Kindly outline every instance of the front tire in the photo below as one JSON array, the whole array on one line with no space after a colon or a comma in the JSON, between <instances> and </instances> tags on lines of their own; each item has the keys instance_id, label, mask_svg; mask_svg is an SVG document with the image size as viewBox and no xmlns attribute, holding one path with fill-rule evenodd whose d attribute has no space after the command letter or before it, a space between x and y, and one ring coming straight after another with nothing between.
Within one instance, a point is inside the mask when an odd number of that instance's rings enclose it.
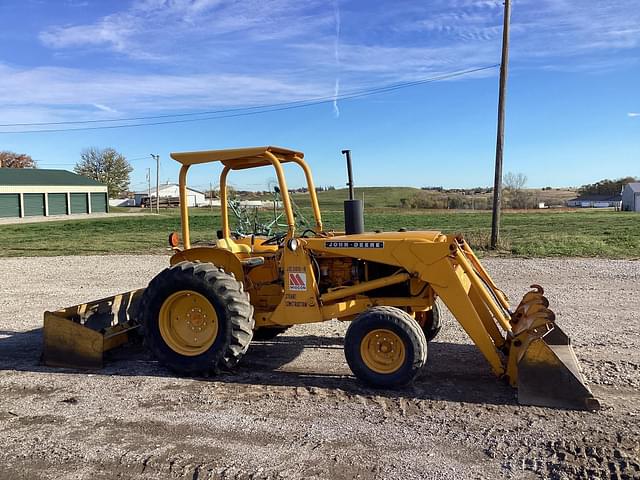
<instances>
[{"instance_id":1,"label":"front tire","mask_svg":"<svg viewBox=\"0 0 640 480\"><path fill-rule=\"evenodd\" d=\"M351 323L345 336L345 357L352 371L358 379L371 386L386 388L395 388L405 386L413 380L426 362L427 354L427 342L421 327L411 315L397 308L381 306L371 308L360 315Z\"/></svg>"},{"instance_id":2,"label":"front tire","mask_svg":"<svg viewBox=\"0 0 640 480\"><path fill-rule=\"evenodd\" d=\"M150 283L142 297L142 322L147 346L162 364L181 375L206 375L235 366L247 350L251 341L254 326L253 309L241 283L223 269L208 263L181 262L161 272Z\"/></svg>"}]
</instances>

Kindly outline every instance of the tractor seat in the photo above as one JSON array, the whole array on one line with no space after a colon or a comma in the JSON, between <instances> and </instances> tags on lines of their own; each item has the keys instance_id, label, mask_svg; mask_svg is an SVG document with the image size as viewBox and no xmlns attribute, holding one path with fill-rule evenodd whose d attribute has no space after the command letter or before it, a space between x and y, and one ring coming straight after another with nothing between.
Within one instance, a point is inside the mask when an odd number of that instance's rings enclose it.
<instances>
[{"instance_id":1,"label":"tractor seat","mask_svg":"<svg viewBox=\"0 0 640 480\"><path fill-rule=\"evenodd\" d=\"M250 246L236 243L233 239L229 238L222 238L216 240L216 247L221 248L228 250L233 253L251 253L251 249Z\"/></svg>"}]
</instances>

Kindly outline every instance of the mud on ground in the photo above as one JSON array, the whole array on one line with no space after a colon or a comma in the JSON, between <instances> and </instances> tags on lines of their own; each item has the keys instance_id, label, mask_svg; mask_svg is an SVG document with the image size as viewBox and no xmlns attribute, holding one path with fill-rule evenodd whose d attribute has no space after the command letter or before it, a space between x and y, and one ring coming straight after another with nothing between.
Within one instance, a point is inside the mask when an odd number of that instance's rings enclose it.
<instances>
[{"instance_id":1,"label":"mud on ground","mask_svg":"<svg viewBox=\"0 0 640 480\"><path fill-rule=\"evenodd\" d=\"M129 347L112 352L106 369L89 373L48 368L39 364L42 312L143 286L168 263L165 256L109 256L0 259L0 479L71 478L310 479L527 478L640 478L640 261L487 259L485 263L499 285L515 300L534 282L544 285L561 326L569 333L591 388L604 406L597 414L518 406L514 390L493 377L484 359L448 314L443 332L429 346L427 367L413 386L399 391L378 391L364 387L350 374L342 350L342 337L347 326L339 322L294 327L274 341L253 343L235 374L209 378L177 378L156 363L141 347Z\"/></svg>"}]
</instances>

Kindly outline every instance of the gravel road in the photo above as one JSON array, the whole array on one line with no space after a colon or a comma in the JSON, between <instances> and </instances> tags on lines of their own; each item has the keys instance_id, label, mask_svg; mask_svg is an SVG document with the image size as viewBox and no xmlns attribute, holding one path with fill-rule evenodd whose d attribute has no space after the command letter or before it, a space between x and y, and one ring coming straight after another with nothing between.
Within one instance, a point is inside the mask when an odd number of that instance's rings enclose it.
<instances>
[{"instance_id":1,"label":"gravel road","mask_svg":"<svg viewBox=\"0 0 640 480\"><path fill-rule=\"evenodd\" d=\"M272 342L254 342L235 374L195 379L177 378L156 363L140 346L130 346L111 352L106 369L89 373L48 368L39 364L42 312L143 286L169 262L164 256L0 258L0 479L75 478L305 479L542 478L640 478L640 261L488 259L483 263L515 302L533 282L544 285L560 325L568 332L591 388L604 406L599 412L591 413L518 406L514 390L493 377L487 364L454 320L446 314L444 331L430 344L428 365L414 385L400 391L377 391L364 387L350 374L341 347L346 326L338 321L294 327Z\"/></svg>"}]
</instances>

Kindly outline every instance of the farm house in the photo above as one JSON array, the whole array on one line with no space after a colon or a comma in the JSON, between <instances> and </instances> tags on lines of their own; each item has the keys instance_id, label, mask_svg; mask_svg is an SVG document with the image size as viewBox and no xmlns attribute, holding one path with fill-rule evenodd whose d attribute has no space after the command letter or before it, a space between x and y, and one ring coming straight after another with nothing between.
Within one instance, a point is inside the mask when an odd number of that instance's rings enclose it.
<instances>
[{"instance_id":1,"label":"farm house","mask_svg":"<svg viewBox=\"0 0 640 480\"><path fill-rule=\"evenodd\" d=\"M634 182L628 184L624 186L622 194L622 209L625 211L631 211L640 212L640 182Z\"/></svg>"},{"instance_id":2,"label":"farm house","mask_svg":"<svg viewBox=\"0 0 640 480\"><path fill-rule=\"evenodd\" d=\"M51 216L77 214L108 213L107 193L107 186L92 179L63 170L41 169L0 168L0 217L9 218L18 218L38 216Z\"/></svg>"},{"instance_id":3,"label":"farm house","mask_svg":"<svg viewBox=\"0 0 640 480\"><path fill-rule=\"evenodd\" d=\"M179 195L179 188L177 184L164 184L159 187L160 204L164 205L172 201L176 204L178 203ZM208 201L205 197L205 194L191 188L187 188L187 192L188 206L193 207L208 205ZM134 193L135 202L135 206L140 206L144 203L143 200L149 197L154 198L156 197L156 188L154 187L149 190L138 191Z\"/></svg>"}]
</instances>

